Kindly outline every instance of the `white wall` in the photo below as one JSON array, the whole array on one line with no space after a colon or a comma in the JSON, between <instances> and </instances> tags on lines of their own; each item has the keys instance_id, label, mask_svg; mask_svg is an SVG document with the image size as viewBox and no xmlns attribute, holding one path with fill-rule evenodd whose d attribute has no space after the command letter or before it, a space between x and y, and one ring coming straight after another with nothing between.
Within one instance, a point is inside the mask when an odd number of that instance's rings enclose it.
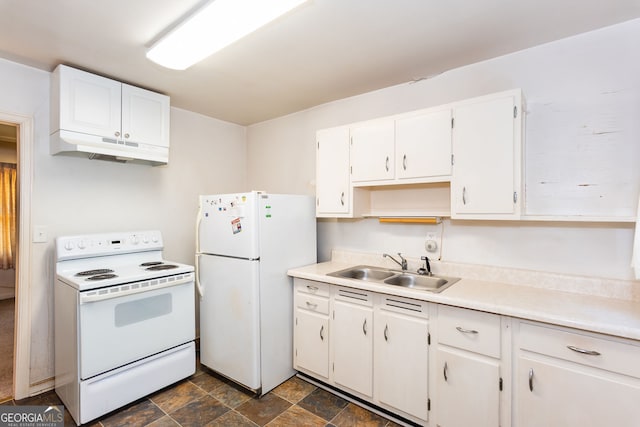
<instances>
[{"instance_id":1,"label":"white wall","mask_svg":"<svg viewBox=\"0 0 640 427\"><path fill-rule=\"evenodd\" d=\"M526 180L527 213L541 214L635 215L640 187L640 119L640 57L637 53L637 42L640 38L640 19L449 71L432 79L413 84L405 84L330 103L284 117L251 126L248 130L248 179L250 187L259 187L271 192L314 193L315 130L442 104L488 93L521 87L527 100L526 145ZM428 232L443 233L442 259L446 261L473 263L620 279L632 279L630 264L633 226L629 224L614 224L448 221L439 226L380 224L374 219L361 220L319 220L319 259L328 260L332 248L374 252L400 252L416 257L424 254L425 237Z\"/></svg>"},{"instance_id":2,"label":"white wall","mask_svg":"<svg viewBox=\"0 0 640 427\"><path fill-rule=\"evenodd\" d=\"M48 144L49 126L49 73L0 59L0 111L34 117L35 137L33 153L32 225L46 226L50 241L43 244L31 244L32 281L31 285L31 384L53 378L53 323L54 237L61 235L130 230L161 229L164 238L166 258L181 262L194 263L195 221L198 194L245 190L246 186L246 131L244 127L173 108L171 112L171 141L169 165L158 167L136 164L123 164L59 155L50 157Z\"/></svg>"}]
</instances>

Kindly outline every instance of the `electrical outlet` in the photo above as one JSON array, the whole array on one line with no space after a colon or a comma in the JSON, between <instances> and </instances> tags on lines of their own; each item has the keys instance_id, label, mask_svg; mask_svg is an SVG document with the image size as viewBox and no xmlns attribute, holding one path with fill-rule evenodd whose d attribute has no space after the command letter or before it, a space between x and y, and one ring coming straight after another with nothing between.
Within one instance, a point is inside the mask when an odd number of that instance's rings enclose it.
<instances>
[{"instance_id":1,"label":"electrical outlet","mask_svg":"<svg viewBox=\"0 0 640 427\"><path fill-rule=\"evenodd\" d=\"M438 247L438 246L435 233L427 233L425 245L425 250L432 253L437 251Z\"/></svg>"}]
</instances>

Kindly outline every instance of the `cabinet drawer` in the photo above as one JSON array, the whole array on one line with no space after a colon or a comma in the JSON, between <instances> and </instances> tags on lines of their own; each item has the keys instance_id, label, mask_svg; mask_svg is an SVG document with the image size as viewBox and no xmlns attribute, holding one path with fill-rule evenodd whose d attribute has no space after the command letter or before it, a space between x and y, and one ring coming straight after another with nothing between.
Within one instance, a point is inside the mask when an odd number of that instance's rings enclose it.
<instances>
[{"instance_id":1,"label":"cabinet drawer","mask_svg":"<svg viewBox=\"0 0 640 427\"><path fill-rule=\"evenodd\" d=\"M457 308L448 306L440 305L438 308L438 342L443 344L496 358L500 358L500 350L501 328L500 316L493 314L466 309Z\"/></svg>"},{"instance_id":2,"label":"cabinet drawer","mask_svg":"<svg viewBox=\"0 0 640 427\"><path fill-rule=\"evenodd\" d=\"M303 279L295 278L295 288L297 292L326 297L328 298L330 293L330 285L328 283L324 283Z\"/></svg>"},{"instance_id":3,"label":"cabinet drawer","mask_svg":"<svg viewBox=\"0 0 640 427\"><path fill-rule=\"evenodd\" d=\"M518 336L520 349L546 355L560 359L635 377L640 379L640 344L636 345L583 332L556 327L551 327L521 322Z\"/></svg>"},{"instance_id":4,"label":"cabinet drawer","mask_svg":"<svg viewBox=\"0 0 640 427\"><path fill-rule=\"evenodd\" d=\"M296 307L302 309L324 314L329 314L329 301L327 298L310 295L301 292L296 295Z\"/></svg>"}]
</instances>

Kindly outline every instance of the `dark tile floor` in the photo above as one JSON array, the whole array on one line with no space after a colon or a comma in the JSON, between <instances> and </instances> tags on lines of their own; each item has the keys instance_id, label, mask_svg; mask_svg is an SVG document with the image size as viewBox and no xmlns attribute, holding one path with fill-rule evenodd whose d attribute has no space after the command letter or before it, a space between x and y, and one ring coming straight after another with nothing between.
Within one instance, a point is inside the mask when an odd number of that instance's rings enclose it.
<instances>
[{"instance_id":1,"label":"dark tile floor","mask_svg":"<svg viewBox=\"0 0 640 427\"><path fill-rule=\"evenodd\" d=\"M87 425L93 427L139 426L162 427L176 426L193 427L215 426L226 427L265 426L282 427L289 426L304 427L327 426L343 427L362 426L397 426L397 424L296 377L290 379L259 399L254 397L243 389L211 372L206 368L199 367L194 375L186 379L105 416ZM60 401L55 392L51 391L35 397L17 401L6 401L2 405L61 405ZM65 426L76 426L69 414L65 409Z\"/></svg>"}]
</instances>

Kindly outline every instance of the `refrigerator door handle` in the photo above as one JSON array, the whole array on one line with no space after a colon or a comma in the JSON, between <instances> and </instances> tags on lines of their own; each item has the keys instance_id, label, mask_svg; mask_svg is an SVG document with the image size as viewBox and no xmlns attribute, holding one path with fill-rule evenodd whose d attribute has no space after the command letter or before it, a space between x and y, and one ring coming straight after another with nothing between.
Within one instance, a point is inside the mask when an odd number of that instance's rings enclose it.
<instances>
[{"instance_id":1,"label":"refrigerator door handle","mask_svg":"<svg viewBox=\"0 0 640 427\"><path fill-rule=\"evenodd\" d=\"M200 237L199 233L202 216L202 198L201 196L198 205L198 209L196 221L195 234L196 239L195 262L195 284L199 294L200 298L204 298L204 290L200 282L200 270L199 266L200 250L200 246L199 241Z\"/></svg>"},{"instance_id":2,"label":"refrigerator door handle","mask_svg":"<svg viewBox=\"0 0 640 427\"><path fill-rule=\"evenodd\" d=\"M204 289L201 284L200 279L200 265L199 267L200 254L196 254L195 259L195 280L196 288L201 299L202 298L204 297Z\"/></svg>"}]
</instances>

